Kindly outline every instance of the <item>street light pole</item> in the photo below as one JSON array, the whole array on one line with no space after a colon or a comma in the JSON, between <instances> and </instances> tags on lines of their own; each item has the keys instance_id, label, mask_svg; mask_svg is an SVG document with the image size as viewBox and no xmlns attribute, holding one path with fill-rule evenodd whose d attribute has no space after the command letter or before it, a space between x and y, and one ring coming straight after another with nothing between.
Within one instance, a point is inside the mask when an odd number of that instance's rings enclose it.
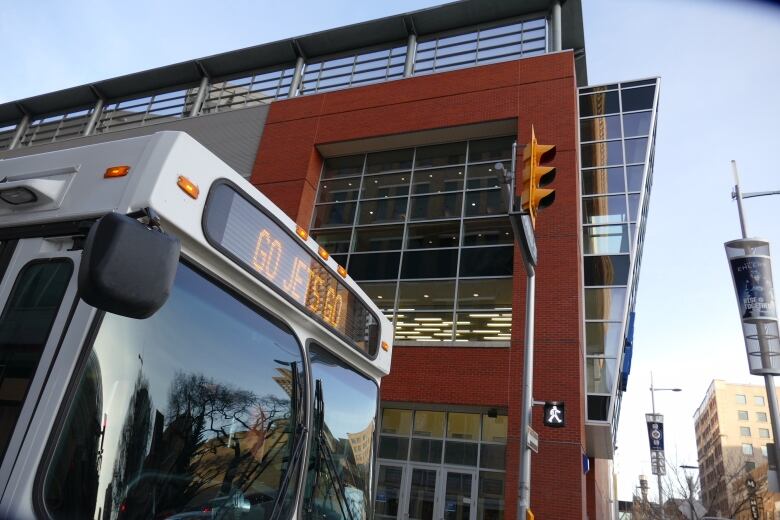
<instances>
[{"instance_id":1,"label":"street light pole","mask_svg":"<svg viewBox=\"0 0 780 520\"><path fill-rule=\"evenodd\" d=\"M654 388L653 374L651 371L651 382L650 386L652 410L653 421L658 421L656 412L654 396L655 392L660 391L667 391L680 392L681 388ZM660 469L660 463L656 469L658 489L658 500L661 518L662 520L665 519L665 513L663 505L662 475ZM663 457L663 451L659 454Z\"/></svg>"}]
</instances>

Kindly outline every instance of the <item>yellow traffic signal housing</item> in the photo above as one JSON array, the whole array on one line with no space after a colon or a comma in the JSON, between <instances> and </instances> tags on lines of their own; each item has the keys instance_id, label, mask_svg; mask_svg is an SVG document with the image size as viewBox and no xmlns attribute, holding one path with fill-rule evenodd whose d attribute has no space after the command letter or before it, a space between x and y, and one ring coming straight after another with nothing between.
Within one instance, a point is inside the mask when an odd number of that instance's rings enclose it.
<instances>
[{"instance_id":1,"label":"yellow traffic signal housing","mask_svg":"<svg viewBox=\"0 0 780 520\"><path fill-rule=\"evenodd\" d=\"M526 510L526 520L534 520L535 516L532 512L530 508L529 508L527 509Z\"/></svg>"},{"instance_id":2,"label":"yellow traffic signal housing","mask_svg":"<svg viewBox=\"0 0 780 520\"><path fill-rule=\"evenodd\" d=\"M549 206L555 201L555 190L542 188L553 182L556 172L555 167L540 165L553 159L555 155L555 145L545 145L537 143L534 130L532 125L531 142L525 146L523 157L523 166L521 200L522 210L530 215L534 226L537 213L541 209Z\"/></svg>"}]
</instances>

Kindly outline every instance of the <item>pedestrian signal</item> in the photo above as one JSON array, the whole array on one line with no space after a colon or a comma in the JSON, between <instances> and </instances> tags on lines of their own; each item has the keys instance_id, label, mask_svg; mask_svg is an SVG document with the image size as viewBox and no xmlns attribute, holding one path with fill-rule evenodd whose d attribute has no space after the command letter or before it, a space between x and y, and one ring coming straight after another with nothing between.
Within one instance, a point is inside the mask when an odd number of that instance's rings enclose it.
<instances>
[{"instance_id":1,"label":"pedestrian signal","mask_svg":"<svg viewBox=\"0 0 780 520\"><path fill-rule=\"evenodd\" d=\"M535 221L538 210L549 206L555 201L555 190L542 188L553 182L556 172L555 167L540 165L555 158L555 145L545 145L537 143L534 130L532 125L531 141L525 147L523 155L523 169L521 199L522 210L531 216L531 220L535 228Z\"/></svg>"},{"instance_id":2,"label":"pedestrian signal","mask_svg":"<svg viewBox=\"0 0 780 520\"><path fill-rule=\"evenodd\" d=\"M556 401L552 402L545 402L544 407L544 425L548 427L557 428L561 428L565 426L565 407L563 402Z\"/></svg>"}]
</instances>

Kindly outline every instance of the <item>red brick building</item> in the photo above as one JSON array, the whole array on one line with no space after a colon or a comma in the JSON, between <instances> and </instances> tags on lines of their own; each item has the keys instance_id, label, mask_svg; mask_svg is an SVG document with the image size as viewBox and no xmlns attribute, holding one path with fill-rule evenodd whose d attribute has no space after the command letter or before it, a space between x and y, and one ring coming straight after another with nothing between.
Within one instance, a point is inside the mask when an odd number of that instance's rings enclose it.
<instances>
[{"instance_id":1,"label":"red brick building","mask_svg":"<svg viewBox=\"0 0 780 520\"><path fill-rule=\"evenodd\" d=\"M587 87L581 2L468 0L189 62L81 87L0 106L0 158L169 129L186 130L245 176L326 247L396 325L392 373L383 382L375 503L377 518L427 518L488 519L517 517L526 275L514 242L495 164L521 169L523 145L530 141L532 125L539 142L556 145L555 203L539 215L536 230L539 259L536 287L534 399L565 402L566 427L557 429L543 427L541 407L534 407L532 426L539 434L539 450L532 458L531 507L538 519L607 519L618 514L611 461L621 400L630 367L632 318L650 188L658 90L658 79Z\"/></svg>"}]
</instances>

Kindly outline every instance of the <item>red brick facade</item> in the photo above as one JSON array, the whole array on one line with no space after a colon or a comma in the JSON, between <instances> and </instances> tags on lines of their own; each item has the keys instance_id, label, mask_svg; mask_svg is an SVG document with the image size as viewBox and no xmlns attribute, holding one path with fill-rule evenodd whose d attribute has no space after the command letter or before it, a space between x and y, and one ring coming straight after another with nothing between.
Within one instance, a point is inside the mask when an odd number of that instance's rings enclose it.
<instances>
[{"instance_id":1,"label":"red brick facade","mask_svg":"<svg viewBox=\"0 0 780 520\"><path fill-rule=\"evenodd\" d=\"M540 264L537 273L536 331L534 397L538 400L565 400L568 426L562 429L543 428L540 409L534 410L534 427L540 435L540 450L532 459L532 508L538 518L562 520L586 518L586 479L581 467L585 442L581 278L578 223L580 218L577 154L577 101L573 53L565 52L538 57L275 102L271 105L251 181L302 226L309 227L322 160L316 146L492 121L515 120L519 143L529 141L532 123L540 142L556 144L556 203L542 213L536 227ZM424 347L395 347L391 374L382 383L382 400L393 401L507 408L510 430L507 450L506 519L516 518L525 288L525 275L519 254L516 250L512 348Z\"/></svg>"}]
</instances>

